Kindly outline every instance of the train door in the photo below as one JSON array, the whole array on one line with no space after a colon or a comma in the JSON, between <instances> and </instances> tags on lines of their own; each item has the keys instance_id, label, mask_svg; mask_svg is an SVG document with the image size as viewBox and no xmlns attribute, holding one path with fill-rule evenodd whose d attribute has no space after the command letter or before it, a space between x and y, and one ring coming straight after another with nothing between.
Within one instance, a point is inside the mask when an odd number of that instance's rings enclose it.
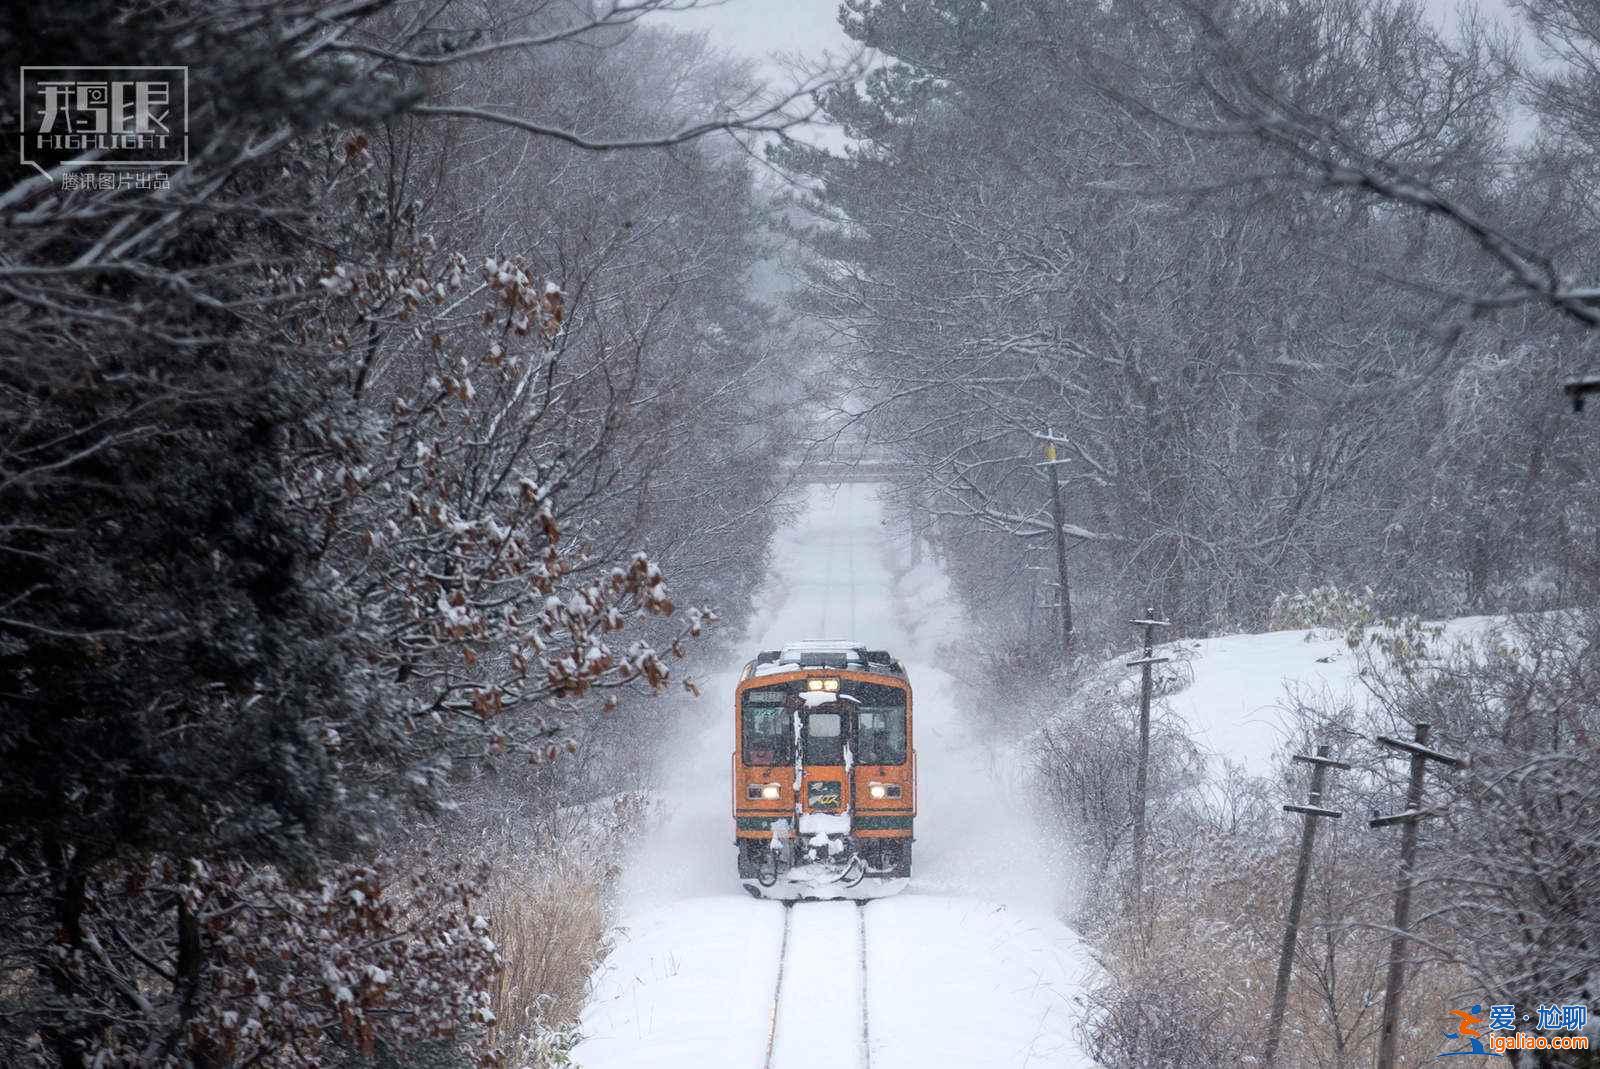
<instances>
[{"instance_id":1,"label":"train door","mask_svg":"<svg viewBox=\"0 0 1600 1069\"><path fill-rule=\"evenodd\" d=\"M789 704L793 734L794 782L795 862L839 860L848 850L854 800L855 700L835 693L804 692L792 695Z\"/></svg>"}]
</instances>

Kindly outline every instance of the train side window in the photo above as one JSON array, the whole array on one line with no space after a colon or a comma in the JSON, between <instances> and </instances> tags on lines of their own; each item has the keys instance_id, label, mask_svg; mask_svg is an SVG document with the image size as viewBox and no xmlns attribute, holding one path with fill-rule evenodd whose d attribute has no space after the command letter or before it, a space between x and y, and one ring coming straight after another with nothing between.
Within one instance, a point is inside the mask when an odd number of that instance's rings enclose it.
<instances>
[{"instance_id":1,"label":"train side window","mask_svg":"<svg viewBox=\"0 0 1600 1069\"><path fill-rule=\"evenodd\" d=\"M785 694L780 688L746 691L742 716L743 763L747 765L784 765L792 762L792 715L782 704Z\"/></svg>"},{"instance_id":2,"label":"train side window","mask_svg":"<svg viewBox=\"0 0 1600 1069\"><path fill-rule=\"evenodd\" d=\"M858 714L858 761L862 763L888 765L905 763L907 742L905 711L903 707L887 708L862 708Z\"/></svg>"},{"instance_id":3,"label":"train side window","mask_svg":"<svg viewBox=\"0 0 1600 1069\"><path fill-rule=\"evenodd\" d=\"M805 763L812 765L835 765L843 763L843 718L839 712L813 711L806 716L805 747Z\"/></svg>"}]
</instances>

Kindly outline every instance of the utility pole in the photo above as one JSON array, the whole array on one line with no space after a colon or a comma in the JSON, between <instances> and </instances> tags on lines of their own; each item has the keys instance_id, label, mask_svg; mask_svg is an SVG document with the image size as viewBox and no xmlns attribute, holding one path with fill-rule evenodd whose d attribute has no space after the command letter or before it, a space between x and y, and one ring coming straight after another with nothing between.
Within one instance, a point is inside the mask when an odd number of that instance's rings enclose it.
<instances>
[{"instance_id":1,"label":"utility pole","mask_svg":"<svg viewBox=\"0 0 1600 1069\"><path fill-rule=\"evenodd\" d=\"M1369 824L1373 829L1401 823L1402 831L1399 866L1395 890L1389 964L1382 1012L1376 1069L1394 1069L1395 1062L1399 1005L1402 992L1414 862L1420 820L1433 814L1422 809L1422 803L1426 765L1430 760L1453 767L1460 766L1462 760L1426 747L1431 728L1425 721L1415 724L1415 741L1410 742L1381 735L1375 737L1378 743L1410 754L1410 769L1405 812L1372 819Z\"/></svg>"},{"instance_id":2,"label":"utility pole","mask_svg":"<svg viewBox=\"0 0 1600 1069\"><path fill-rule=\"evenodd\" d=\"M1058 576L1062 651L1064 659L1070 654L1073 638L1073 625L1069 582L1068 578L1063 509L1058 466L1069 462L1058 458L1056 444L1064 440L1054 436L1053 429L1048 429L1044 434L1034 436L1045 441L1043 466L1048 469L1050 478L1055 551Z\"/></svg>"},{"instance_id":3,"label":"utility pole","mask_svg":"<svg viewBox=\"0 0 1600 1069\"><path fill-rule=\"evenodd\" d=\"M1155 619L1155 610L1151 608L1144 619L1131 620L1131 624L1144 629L1143 656L1126 664L1142 668L1139 732L1139 746L1137 760L1134 805L1134 884L1136 901L1142 904L1146 846L1146 804L1148 769L1150 708L1152 695L1152 669L1155 664L1166 662L1171 658L1154 656L1154 633L1156 628L1169 628L1171 623Z\"/></svg>"},{"instance_id":4,"label":"utility pole","mask_svg":"<svg viewBox=\"0 0 1600 1069\"><path fill-rule=\"evenodd\" d=\"M1029 635L1034 634L1036 610L1040 607L1040 581L1035 577L1028 580L1030 600L1028 611L1026 630ZM1036 547L1030 543L1025 550L1025 558L1024 571L1028 573L1036 573L1046 571L1046 566L1035 562L1032 552Z\"/></svg>"},{"instance_id":5,"label":"utility pole","mask_svg":"<svg viewBox=\"0 0 1600 1069\"><path fill-rule=\"evenodd\" d=\"M1292 760L1312 765L1307 805L1285 804L1283 810L1304 814L1301 843L1279 959L1264 1060L1266 1069L1274 1069L1288 997L1293 960L1306 887L1311 865L1318 818L1340 819L1341 811L1321 807L1326 773L1331 768L1349 771L1351 765L1329 757L1330 746L1323 744L1317 746L1315 756L1295 754Z\"/></svg>"}]
</instances>

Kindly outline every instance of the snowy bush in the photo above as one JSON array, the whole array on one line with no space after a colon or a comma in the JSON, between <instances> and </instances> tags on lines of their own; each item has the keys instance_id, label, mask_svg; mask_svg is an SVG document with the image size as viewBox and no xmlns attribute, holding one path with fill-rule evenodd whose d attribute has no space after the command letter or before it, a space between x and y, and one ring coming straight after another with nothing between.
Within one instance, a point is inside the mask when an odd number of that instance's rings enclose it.
<instances>
[{"instance_id":1,"label":"snowy bush","mask_svg":"<svg viewBox=\"0 0 1600 1069\"><path fill-rule=\"evenodd\" d=\"M1267 626L1269 630L1306 629L1313 632L1320 631L1344 634L1369 627L1379 620L1375 594L1370 586L1356 592L1331 584L1302 591L1279 594L1273 600L1268 613Z\"/></svg>"}]
</instances>

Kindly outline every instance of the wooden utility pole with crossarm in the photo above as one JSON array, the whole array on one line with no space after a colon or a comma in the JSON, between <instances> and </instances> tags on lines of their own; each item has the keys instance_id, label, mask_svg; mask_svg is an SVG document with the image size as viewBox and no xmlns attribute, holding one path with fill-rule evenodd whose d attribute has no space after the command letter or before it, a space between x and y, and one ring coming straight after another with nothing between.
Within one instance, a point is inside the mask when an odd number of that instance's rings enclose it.
<instances>
[{"instance_id":1,"label":"wooden utility pole with crossarm","mask_svg":"<svg viewBox=\"0 0 1600 1069\"><path fill-rule=\"evenodd\" d=\"M1426 763L1432 761L1452 767L1461 766L1462 760L1427 747L1431 728L1425 721L1415 724L1415 741L1406 741L1383 735L1376 736L1377 743L1410 754L1410 768L1405 811L1372 819L1369 823L1374 828L1400 824L1402 828L1399 866L1395 890L1390 955L1381 1020L1376 1069L1394 1069L1396 1055L1398 1016L1403 983L1414 865L1419 821L1432 814L1422 808Z\"/></svg>"},{"instance_id":2,"label":"wooden utility pole with crossarm","mask_svg":"<svg viewBox=\"0 0 1600 1069\"><path fill-rule=\"evenodd\" d=\"M1286 1010L1294 955L1305 893L1312 861L1318 818L1339 819L1343 812L1322 807L1326 774L1329 769L1349 770L1351 766L1330 757L1330 746L1323 744L1318 746L1314 756L1295 754L1292 759L1312 766L1307 805L1285 804L1283 810L1302 814L1304 818L1300 848L1279 959L1264 1060L1266 1069L1274 1068Z\"/></svg>"},{"instance_id":3,"label":"wooden utility pole with crossarm","mask_svg":"<svg viewBox=\"0 0 1600 1069\"><path fill-rule=\"evenodd\" d=\"M1152 670L1154 665L1168 661L1169 657L1154 655L1154 633L1157 628L1169 628L1170 622L1155 619L1155 609L1147 610L1146 618L1129 621L1133 626L1144 628L1142 658L1127 662L1128 666L1142 669L1136 780L1133 803L1134 890L1137 902L1142 903L1146 854L1146 820L1151 700L1153 687Z\"/></svg>"}]
</instances>

